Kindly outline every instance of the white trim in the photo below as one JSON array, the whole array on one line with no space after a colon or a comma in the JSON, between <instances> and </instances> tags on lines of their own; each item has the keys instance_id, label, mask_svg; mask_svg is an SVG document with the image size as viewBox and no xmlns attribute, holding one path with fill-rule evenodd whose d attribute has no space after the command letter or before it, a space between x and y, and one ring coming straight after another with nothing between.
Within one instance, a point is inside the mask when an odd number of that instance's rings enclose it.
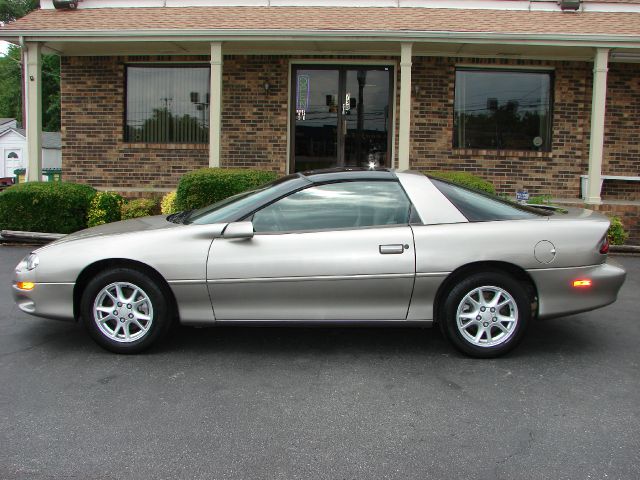
<instances>
[{"instance_id":1,"label":"white trim","mask_svg":"<svg viewBox=\"0 0 640 480\"><path fill-rule=\"evenodd\" d=\"M585 201L588 204L601 204L602 168L602 161L604 145L604 134L605 120L608 59L609 51L606 49L597 49L594 56L593 78L592 101L589 153L588 176L588 192Z\"/></svg>"},{"instance_id":2,"label":"white trim","mask_svg":"<svg viewBox=\"0 0 640 480\"><path fill-rule=\"evenodd\" d=\"M32 42L25 43L24 60L25 69L24 82L27 117L25 126L27 146L27 156L28 160L26 176L27 181L42 181L42 171L42 67L41 44L36 42Z\"/></svg>"},{"instance_id":3,"label":"white trim","mask_svg":"<svg viewBox=\"0 0 640 480\"><path fill-rule=\"evenodd\" d=\"M137 0L133 1L125 0L82 0L78 8L83 9L110 8L136 8L143 7L147 8L207 6L282 7L301 7L305 6L324 7L367 7L390 8L425 8L458 9L505 10L526 11L544 11L561 12L558 2L553 0L401 0ZM640 12L640 5L631 3L615 3L590 1L581 5L580 10L593 12ZM41 9L54 9L52 0L41 0Z\"/></svg>"},{"instance_id":4,"label":"white trim","mask_svg":"<svg viewBox=\"0 0 640 480\"><path fill-rule=\"evenodd\" d=\"M398 170L408 170L410 165L411 126L412 80L412 52L413 44L404 42L401 46L400 77L400 93L398 145Z\"/></svg>"},{"instance_id":5,"label":"white trim","mask_svg":"<svg viewBox=\"0 0 640 480\"><path fill-rule=\"evenodd\" d=\"M492 44L497 42L505 44L519 44L545 46L595 46L605 48L640 48L640 35L572 34L508 33L489 32L362 30L233 30L179 30L104 30L100 31L84 30L11 30L2 33L0 39L17 42L21 36L27 41L58 42L62 41L95 42L117 42L141 40L163 42L188 41L192 42L233 41L314 41L329 39L333 41L402 42L436 42Z\"/></svg>"},{"instance_id":6,"label":"white trim","mask_svg":"<svg viewBox=\"0 0 640 480\"><path fill-rule=\"evenodd\" d=\"M223 63L224 57L222 43L218 42L212 42L210 46L210 94L209 117L209 167L215 168L221 166L222 120L222 105Z\"/></svg>"}]
</instances>

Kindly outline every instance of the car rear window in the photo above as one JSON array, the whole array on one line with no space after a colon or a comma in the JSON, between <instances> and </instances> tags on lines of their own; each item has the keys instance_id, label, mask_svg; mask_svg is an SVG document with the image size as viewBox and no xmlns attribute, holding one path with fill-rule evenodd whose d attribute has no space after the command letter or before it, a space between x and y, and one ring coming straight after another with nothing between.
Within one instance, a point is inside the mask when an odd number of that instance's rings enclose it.
<instances>
[{"instance_id":1,"label":"car rear window","mask_svg":"<svg viewBox=\"0 0 640 480\"><path fill-rule=\"evenodd\" d=\"M529 219L547 216L553 213L518 204L506 200L444 181L431 178L432 182L459 211L471 222Z\"/></svg>"}]
</instances>

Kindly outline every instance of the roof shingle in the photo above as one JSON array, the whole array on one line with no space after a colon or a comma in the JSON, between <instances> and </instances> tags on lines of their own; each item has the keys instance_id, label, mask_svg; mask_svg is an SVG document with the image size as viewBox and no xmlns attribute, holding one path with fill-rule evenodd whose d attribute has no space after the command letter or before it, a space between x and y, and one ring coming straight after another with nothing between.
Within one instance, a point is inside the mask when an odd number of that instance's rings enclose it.
<instances>
[{"instance_id":1,"label":"roof shingle","mask_svg":"<svg viewBox=\"0 0 640 480\"><path fill-rule=\"evenodd\" d=\"M640 36L640 13L604 12L586 12L568 13L533 11L460 9L423 8L344 7L177 7L173 8L124 8L80 9L72 11L38 10L0 29L0 36L10 36L14 31L80 32L153 31L189 30L200 31L282 31L373 32L442 32L524 34L555 34L633 36Z\"/></svg>"}]
</instances>

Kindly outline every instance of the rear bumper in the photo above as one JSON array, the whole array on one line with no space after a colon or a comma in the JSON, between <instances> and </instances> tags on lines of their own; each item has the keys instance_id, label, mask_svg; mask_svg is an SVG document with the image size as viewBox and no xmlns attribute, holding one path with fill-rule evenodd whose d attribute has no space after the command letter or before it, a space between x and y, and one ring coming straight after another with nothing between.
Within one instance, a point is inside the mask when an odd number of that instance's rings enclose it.
<instances>
[{"instance_id":1,"label":"rear bumper","mask_svg":"<svg viewBox=\"0 0 640 480\"><path fill-rule=\"evenodd\" d=\"M549 269L538 269L528 270L537 287L538 295L538 317L543 318L572 314L596 309L615 302L619 291L626 277L626 271L610 260L606 263L584 267L580 267ZM591 280L591 286L577 288L573 286L573 282L580 279Z\"/></svg>"}]
</instances>

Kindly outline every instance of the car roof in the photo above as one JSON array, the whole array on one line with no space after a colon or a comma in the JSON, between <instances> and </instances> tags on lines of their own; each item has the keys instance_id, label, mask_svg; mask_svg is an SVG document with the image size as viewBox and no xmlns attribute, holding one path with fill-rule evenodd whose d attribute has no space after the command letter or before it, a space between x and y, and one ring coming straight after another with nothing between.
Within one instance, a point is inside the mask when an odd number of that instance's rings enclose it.
<instances>
[{"instance_id":1,"label":"car roof","mask_svg":"<svg viewBox=\"0 0 640 480\"><path fill-rule=\"evenodd\" d=\"M314 170L298 173L303 177L314 183L320 183L340 181L373 180L396 180L397 178L395 174L391 169L381 168L372 169L356 167L339 167L337 168Z\"/></svg>"}]
</instances>

